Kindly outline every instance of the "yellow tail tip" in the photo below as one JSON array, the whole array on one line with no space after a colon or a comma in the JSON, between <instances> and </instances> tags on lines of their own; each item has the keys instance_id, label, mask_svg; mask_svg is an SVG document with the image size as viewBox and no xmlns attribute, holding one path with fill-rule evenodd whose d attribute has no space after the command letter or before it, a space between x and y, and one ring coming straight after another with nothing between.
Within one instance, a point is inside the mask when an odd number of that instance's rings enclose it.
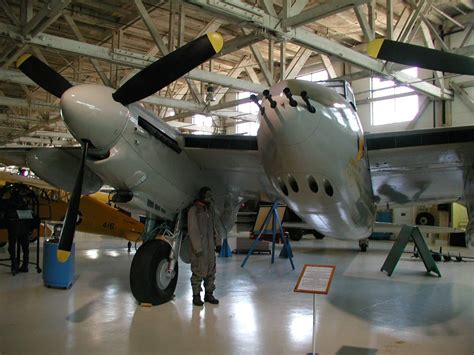
<instances>
[{"instance_id":1,"label":"yellow tail tip","mask_svg":"<svg viewBox=\"0 0 474 355\"><path fill-rule=\"evenodd\" d=\"M374 40L373 40L368 43L368 47L367 49L368 55L374 58L378 58L378 54L383 44L384 40L383 38L379 38Z\"/></svg>"},{"instance_id":2,"label":"yellow tail tip","mask_svg":"<svg viewBox=\"0 0 474 355\"><path fill-rule=\"evenodd\" d=\"M224 42L224 40L221 34L217 32L209 32L211 33L207 33L208 38L216 53L220 52L223 46Z\"/></svg>"},{"instance_id":3,"label":"yellow tail tip","mask_svg":"<svg viewBox=\"0 0 474 355\"><path fill-rule=\"evenodd\" d=\"M58 249L57 252L57 259L60 263L64 263L69 259L70 253L69 251L62 250Z\"/></svg>"},{"instance_id":4,"label":"yellow tail tip","mask_svg":"<svg viewBox=\"0 0 474 355\"><path fill-rule=\"evenodd\" d=\"M21 66L20 65L24 63L27 59L31 57L31 54L24 54L22 55L18 58L16 62L16 66L17 68Z\"/></svg>"}]
</instances>

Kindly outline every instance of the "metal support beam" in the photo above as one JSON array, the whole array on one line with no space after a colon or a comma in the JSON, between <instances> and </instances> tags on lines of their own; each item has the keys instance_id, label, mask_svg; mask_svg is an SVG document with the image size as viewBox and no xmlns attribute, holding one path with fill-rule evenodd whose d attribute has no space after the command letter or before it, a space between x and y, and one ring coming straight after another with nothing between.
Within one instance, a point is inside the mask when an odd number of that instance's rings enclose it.
<instances>
[{"instance_id":1,"label":"metal support beam","mask_svg":"<svg viewBox=\"0 0 474 355\"><path fill-rule=\"evenodd\" d=\"M366 40L368 42L372 41L375 37L372 29L369 24L368 20L363 11L362 6L356 6L354 8L356 15L357 18L363 33Z\"/></svg>"},{"instance_id":2,"label":"metal support beam","mask_svg":"<svg viewBox=\"0 0 474 355\"><path fill-rule=\"evenodd\" d=\"M49 3L42 7L40 11L23 27L22 32L23 35L29 35L33 37L42 32L59 17L61 16L64 10L69 4L72 0L51 0Z\"/></svg>"},{"instance_id":3,"label":"metal support beam","mask_svg":"<svg viewBox=\"0 0 474 355\"><path fill-rule=\"evenodd\" d=\"M244 22L248 26L281 35L287 40L300 45L304 46L309 49L339 58L363 69L369 70L376 74L386 77L390 77L397 81L410 86L419 92L437 99L452 99L452 91L443 91L439 88L431 84L424 82L419 82L419 80L402 73L398 73L385 70L382 63L347 47L311 32L300 28L293 29L292 31L286 32L281 28L280 20L267 15L262 11L261 13L255 10L252 14L232 5L233 1L219 2L211 0L187 0L187 2L198 6L203 10L211 14Z\"/></svg>"},{"instance_id":4,"label":"metal support beam","mask_svg":"<svg viewBox=\"0 0 474 355\"><path fill-rule=\"evenodd\" d=\"M432 10L433 10L446 19L452 23L456 26L463 30L465 29L465 26L459 22L455 20L455 19L448 15L444 12L437 8L436 6L432 5Z\"/></svg>"},{"instance_id":5,"label":"metal support beam","mask_svg":"<svg viewBox=\"0 0 474 355\"><path fill-rule=\"evenodd\" d=\"M90 61L92 65L102 81L106 86L112 87L112 83L102 70L98 61L99 60L93 59L95 58L90 58ZM82 42L87 42L85 38L80 31L78 27L72 17L66 14L62 15L66 21L69 25L73 31L77 39Z\"/></svg>"},{"instance_id":6,"label":"metal support beam","mask_svg":"<svg viewBox=\"0 0 474 355\"><path fill-rule=\"evenodd\" d=\"M273 0L259 0L259 2L260 6L264 9L266 13L270 15L270 16L277 17L277 14L273 6Z\"/></svg>"},{"instance_id":7,"label":"metal support beam","mask_svg":"<svg viewBox=\"0 0 474 355\"><path fill-rule=\"evenodd\" d=\"M250 47L253 54L254 58L259 66L260 69L268 85L273 85L273 78L267 64L263 58L263 57L258 47L254 44L253 43Z\"/></svg>"},{"instance_id":8,"label":"metal support beam","mask_svg":"<svg viewBox=\"0 0 474 355\"><path fill-rule=\"evenodd\" d=\"M457 84L451 81L450 85L454 91L454 92L469 109L472 112L474 112L474 102L473 100L467 92Z\"/></svg>"},{"instance_id":9,"label":"metal support beam","mask_svg":"<svg viewBox=\"0 0 474 355\"><path fill-rule=\"evenodd\" d=\"M376 27L375 23L376 19L376 2L375 0L371 0L367 3L368 13L368 20L370 31L371 37L374 38L375 38L375 33Z\"/></svg>"},{"instance_id":10,"label":"metal support beam","mask_svg":"<svg viewBox=\"0 0 474 355\"><path fill-rule=\"evenodd\" d=\"M284 79L286 75L286 43L287 42L284 41L280 42L280 80L284 80Z\"/></svg>"},{"instance_id":11,"label":"metal support beam","mask_svg":"<svg viewBox=\"0 0 474 355\"><path fill-rule=\"evenodd\" d=\"M216 57L221 57L241 49L252 45L264 39L264 37L261 31L253 31L249 33L241 36L237 36L234 38L226 42L222 50Z\"/></svg>"},{"instance_id":12,"label":"metal support beam","mask_svg":"<svg viewBox=\"0 0 474 355\"><path fill-rule=\"evenodd\" d=\"M474 24L472 25L471 25L465 36L460 45L461 48L465 46L465 44L469 42L470 39L474 29Z\"/></svg>"},{"instance_id":13,"label":"metal support beam","mask_svg":"<svg viewBox=\"0 0 474 355\"><path fill-rule=\"evenodd\" d=\"M432 35L436 40L438 44L439 44L443 51L448 52L450 51L450 49L438 33L438 32L427 18L426 16L422 15L420 15L422 19L422 21L421 26L423 30L423 26L427 26Z\"/></svg>"},{"instance_id":14,"label":"metal support beam","mask_svg":"<svg viewBox=\"0 0 474 355\"><path fill-rule=\"evenodd\" d=\"M309 0L296 0L291 7L290 12L290 16L295 16L299 14L303 11L307 4L308 4Z\"/></svg>"},{"instance_id":15,"label":"metal support beam","mask_svg":"<svg viewBox=\"0 0 474 355\"><path fill-rule=\"evenodd\" d=\"M243 56L240 62L235 65L228 75L229 78L237 78L245 69L245 68L250 66L251 64L251 60L247 56ZM219 103L225 95L229 89L228 87L220 87L217 91L215 95L215 103Z\"/></svg>"},{"instance_id":16,"label":"metal support beam","mask_svg":"<svg viewBox=\"0 0 474 355\"><path fill-rule=\"evenodd\" d=\"M390 40L394 39L393 38L393 23L394 19L393 12L393 0L386 0L386 38Z\"/></svg>"},{"instance_id":17,"label":"metal support beam","mask_svg":"<svg viewBox=\"0 0 474 355\"><path fill-rule=\"evenodd\" d=\"M257 75L255 71L252 67L246 65L245 70L247 73L247 74L253 83L261 84L260 80Z\"/></svg>"},{"instance_id":18,"label":"metal support beam","mask_svg":"<svg viewBox=\"0 0 474 355\"><path fill-rule=\"evenodd\" d=\"M215 19L210 20L206 25L199 33L195 38L198 38L203 35L209 32L214 32L216 31L222 26L223 22L219 19L213 18Z\"/></svg>"},{"instance_id":19,"label":"metal support beam","mask_svg":"<svg viewBox=\"0 0 474 355\"><path fill-rule=\"evenodd\" d=\"M269 38L268 41L268 64L269 70L271 74L273 80L275 79L274 64L274 40L271 38Z\"/></svg>"},{"instance_id":20,"label":"metal support beam","mask_svg":"<svg viewBox=\"0 0 474 355\"><path fill-rule=\"evenodd\" d=\"M314 22L318 20L328 16L333 15L339 12L344 11L354 6L362 5L366 3L371 0L341 0L337 1L329 1L321 5L318 5L304 11L297 15L293 16L287 18L282 20L282 28L293 28L301 26L311 22Z\"/></svg>"},{"instance_id":21,"label":"metal support beam","mask_svg":"<svg viewBox=\"0 0 474 355\"><path fill-rule=\"evenodd\" d=\"M9 106L27 108L46 109L55 110L59 110L59 105L51 103L36 101L30 101L23 99L13 98L4 96L0 96L0 105L5 106Z\"/></svg>"},{"instance_id":22,"label":"metal support beam","mask_svg":"<svg viewBox=\"0 0 474 355\"><path fill-rule=\"evenodd\" d=\"M454 50L451 52L461 55L470 56L474 56L474 45L468 45L470 46L465 46Z\"/></svg>"},{"instance_id":23,"label":"metal support beam","mask_svg":"<svg viewBox=\"0 0 474 355\"><path fill-rule=\"evenodd\" d=\"M20 21L19 20L15 15L10 6L7 2L6 0L0 0L0 7L13 25L18 26L20 25Z\"/></svg>"},{"instance_id":24,"label":"metal support beam","mask_svg":"<svg viewBox=\"0 0 474 355\"><path fill-rule=\"evenodd\" d=\"M148 13L141 0L134 0L134 3L138 11L140 16L151 35L156 45L162 54L163 56L169 54L169 49L165 44L162 38ZM186 82L195 101L201 103L205 102L200 94L198 89L192 80L186 79ZM170 11L170 17L172 14Z\"/></svg>"},{"instance_id":25,"label":"metal support beam","mask_svg":"<svg viewBox=\"0 0 474 355\"><path fill-rule=\"evenodd\" d=\"M351 49L305 30L295 29L287 34L293 42L315 51L322 52L342 59L362 68L384 76L390 76L397 81L408 84L418 91L438 99L452 99L451 92L444 92L429 83L410 83L419 80L399 73L384 72L383 64L378 61ZM28 39L28 43L81 55L87 56L141 69L150 63L155 59L127 51L112 51L107 48L45 34L34 38ZM247 91L258 92L266 88L247 81L229 78L218 74L206 72L195 68L188 74L190 78ZM25 39L11 26L0 23L0 35L7 36L19 40ZM261 29L278 28L277 19L275 23L259 23L254 25ZM194 0L193 3L198 3L202 6L208 6L206 0ZM271 17L265 20L271 21Z\"/></svg>"},{"instance_id":26,"label":"metal support beam","mask_svg":"<svg viewBox=\"0 0 474 355\"><path fill-rule=\"evenodd\" d=\"M287 67L287 72L285 78L286 79L294 79L298 75L302 68L313 52L307 48L301 47L300 48L295 55L292 60Z\"/></svg>"},{"instance_id":27,"label":"metal support beam","mask_svg":"<svg viewBox=\"0 0 474 355\"><path fill-rule=\"evenodd\" d=\"M397 21L394 26L393 31L392 40L396 40L400 37L403 30L406 26L407 25L410 18L411 12L410 8L407 6L405 6L402 11Z\"/></svg>"},{"instance_id":28,"label":"metal support beam","mask_svg":"<svg viewBox=\"0 0 474 355\"><path fill-rule=\"evenodd\" d=\"M422 32L425 44L428 48L433 49L434 49L434 46L430 32L427 25L426 24L426 20L423 20L423 22L421 25ZM443 73L439 71L434 71L434 74L438 83L439 87L444 89L445 87L443 76Z\"/></svg>"},{"instance_id":29,"label":"metal support beam","mask_svg":"<svg viewBox=\"0 0 474 355\"><path fill-rule=\"evenodd\" d=\"M323 54L319 55L321 56L322 62L324 67L327 72L330 79L333 79L337 77L337 75L329 57Z\"/></svg>"}]
</instances>

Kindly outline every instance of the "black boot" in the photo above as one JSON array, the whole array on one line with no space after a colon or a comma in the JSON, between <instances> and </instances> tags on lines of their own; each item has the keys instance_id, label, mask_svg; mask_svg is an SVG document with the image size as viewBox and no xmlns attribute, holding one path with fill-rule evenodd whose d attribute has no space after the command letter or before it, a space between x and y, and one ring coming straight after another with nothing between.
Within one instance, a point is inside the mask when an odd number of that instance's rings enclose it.
<instances>
[{"instance_id":1,"label":"black boot","mask_svg":"<svg viewBox=\"0 0 474 355\"><path fill-rule=\"evenodd\" d=\"M198 306L203 306L204 304L202 300L201 299L200 295L193 295L193 305Z\"/></svg>"},{"instance_id":2,"label":"black boot","mask_svg":"<svg viewBox=\"0 0 474 355\"><path fill-rule=\"evenodd\" d=\"M218 304L219 302L219 300L214 297L212 293L206 293L204 299L204 301L212 304Z\"/></svg>"},{"instance_id":3,"label":"black boot","mask_svg":"<svg viewBox=\"0 0 474 355\"><path fill-rule=\"evenodd\" d=\"M17 270L20 272L24 272L24 273L28 272L28 265L27 263L23 263L21 267Z\"/></svg>"},{"instance_id":4,"label":"black boot","mask_svg":"<svg viewBox=\"0 0 474 355\"><path fill-rule=\"evenodd\" d=\"M11 273L14 277L18 272L18 266L16 262L16 259L11 259Z\"/></svg>"}]
</instances>

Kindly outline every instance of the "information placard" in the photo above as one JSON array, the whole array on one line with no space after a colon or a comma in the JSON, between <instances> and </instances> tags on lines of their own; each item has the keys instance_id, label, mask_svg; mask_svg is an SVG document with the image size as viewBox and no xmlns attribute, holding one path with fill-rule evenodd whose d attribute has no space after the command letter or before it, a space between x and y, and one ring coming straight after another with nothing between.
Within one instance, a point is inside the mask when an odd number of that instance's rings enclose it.
<instances>
[{"instance_id":1,"label":"information placard","mask_svg":"<svg viewBox=\"0 0 474 355\"><path fill-rule=\"evenodd\" d=\"M334 265L323 265L305 264L294 289L294 292L310 293L315 294L328 294L334 274L336 266Z\"/></svg>"}]
</instances>

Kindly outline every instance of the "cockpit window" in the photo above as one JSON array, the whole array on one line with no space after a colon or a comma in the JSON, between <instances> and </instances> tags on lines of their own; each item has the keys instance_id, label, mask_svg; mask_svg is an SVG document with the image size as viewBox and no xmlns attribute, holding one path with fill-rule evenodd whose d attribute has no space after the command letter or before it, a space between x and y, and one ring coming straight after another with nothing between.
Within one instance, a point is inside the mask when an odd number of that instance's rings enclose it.
<instances>
[{"instance_id":1,"label":"cockpit window","mask_svg":"<svg viewBox=\"0 0 474 355\"><path fill-rule=\"evenodd\" d=\"M351 104L351 105L357 112L357 108L354 94L352 89L350 85L347 81L343 80L327 80L325 81L318 81L318 84L325 86L334 90L342 96L343 96L346 101Z\"/></svg>"}]
</instances>

